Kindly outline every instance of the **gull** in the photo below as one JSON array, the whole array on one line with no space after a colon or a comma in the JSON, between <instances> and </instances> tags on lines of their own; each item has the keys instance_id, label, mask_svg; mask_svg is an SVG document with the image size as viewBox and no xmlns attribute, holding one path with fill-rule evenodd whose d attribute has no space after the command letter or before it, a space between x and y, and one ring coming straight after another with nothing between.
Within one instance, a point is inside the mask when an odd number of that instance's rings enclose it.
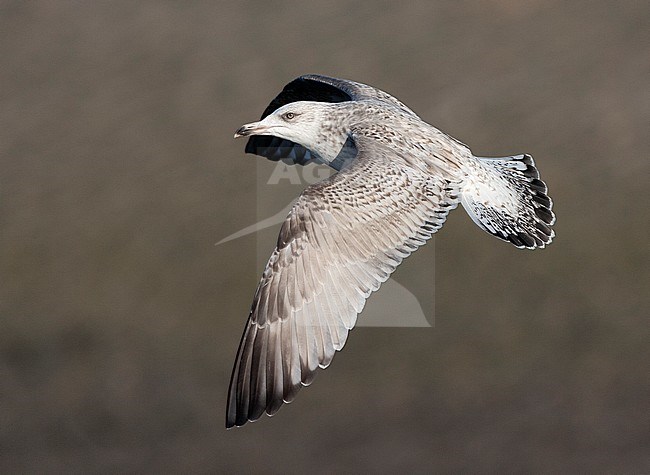
<instances>
[{"instance_id":1,"label":"gull","mask_svg":"<svg viewBox=\"0 0 650 475\"><path fill-rule=\"evenodd\" d=\"M300 165L313 162L327 165L338 171L329 178L304 189L281 226L276 246L262 274L239 347L230 382L226 414L226 427L240 426L265 414L274 415L284 403L291 403L302 386L311 385L318 368L327 368L336 352L342 349L368 297L386 281L397 266L442 227L448 213L460 203L479 228L520 248L544 248L554 238L552 202L531 156L524 154L496 158L478 157L464 144L422 120L403 103L380 89L352 81L317 75L304 75L290 82L268 106L259 121L239 127L234 137L249 137L245 152Z\"/></svg>"}]
</instances>

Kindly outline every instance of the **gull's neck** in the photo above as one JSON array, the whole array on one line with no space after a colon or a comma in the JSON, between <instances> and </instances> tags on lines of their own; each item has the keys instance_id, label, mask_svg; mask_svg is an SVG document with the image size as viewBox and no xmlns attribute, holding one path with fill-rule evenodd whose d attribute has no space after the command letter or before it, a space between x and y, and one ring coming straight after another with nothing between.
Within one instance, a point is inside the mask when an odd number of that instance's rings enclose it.
<instances>
[{"instance_id":1,"label":"gull's neck","mask_svg":"<svg viewBox=\"0 0 650 475\"><path fill-rule=\"evenodd\" d=\"M320 132L316 141L307 147L314 151L325 163L330 164L340 158L342 153L346 153L345 147L349 144L350 132L350 119L352 116L352 110L353 104L345 103L338 103L329 105L327 113L323 115L323 120L320 128Z\"/></svg>"}]
</instances>

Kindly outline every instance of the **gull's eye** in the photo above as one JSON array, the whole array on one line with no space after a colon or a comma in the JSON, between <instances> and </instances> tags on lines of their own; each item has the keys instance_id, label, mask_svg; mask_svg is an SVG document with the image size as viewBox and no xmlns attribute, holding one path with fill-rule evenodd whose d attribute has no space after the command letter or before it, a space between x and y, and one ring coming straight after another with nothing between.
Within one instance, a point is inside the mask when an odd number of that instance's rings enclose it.
<instances>
[{"instance_id":1,"label":"gull's eye","mask_svg":"<svg viewBox=\"0 0 650 475\"><path fill-rule=\"evenodd\" d=\"M283 119L287 120L291 120L294 119L295 115L295 113L291 112L287 112L282 115Z\"/></svg>"}]
</instances>

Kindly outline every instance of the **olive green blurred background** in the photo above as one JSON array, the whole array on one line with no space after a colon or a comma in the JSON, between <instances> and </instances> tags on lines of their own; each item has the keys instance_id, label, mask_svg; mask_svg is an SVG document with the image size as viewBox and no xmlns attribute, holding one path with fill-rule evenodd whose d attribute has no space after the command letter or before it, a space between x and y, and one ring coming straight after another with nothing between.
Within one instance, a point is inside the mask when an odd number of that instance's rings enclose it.
<instances>
[{"instance_id":1,"label":"olive green blurred background","mask_svg":"<svg viewBox=\"0 0 650 475\"><path fill-rule=\"evenodd\" d=\"M531 0L491 0L479 2L272 2L70 1L0 1L0 472L408 472L572 472L647 473L650 469L649 291L650 5L643 1L606 2ZM261 158L243 154L244 142L231 139L235 128L256 118L285 83L311 71L373 84L399 97L426 120L463 141L479 156L531 152L550 187L558 218L555 243L543 251L520 251L483 233L458 209L434 241L405 263L400 275L415 284L436 252L436 328L357 328L330 368L277 415L236 430L224 430L226 393L231 367L259 274L255 235L215 247L214 242L256 221L257 173ZM278 210L286 202L278 186Z\"/></svg>"}]
</instances>

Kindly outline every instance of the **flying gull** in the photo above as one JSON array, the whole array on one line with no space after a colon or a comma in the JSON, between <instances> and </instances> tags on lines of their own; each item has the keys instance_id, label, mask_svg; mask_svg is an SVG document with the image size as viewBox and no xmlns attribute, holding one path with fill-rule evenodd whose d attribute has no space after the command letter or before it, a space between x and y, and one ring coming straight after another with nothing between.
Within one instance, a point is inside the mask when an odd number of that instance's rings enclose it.
<instances>
[{"instance_id":1,"label":"flying gull","mask_svg":"<svg viewBox=\"0 0 650 475\"><path fill-rule=\"evenodd\" d=\"M239 426L277 412L283 403L292 402L300 388L313 382L317 368L327 368L337 350L341 350L368 297L384 283L399 264L441 228L449 212L460 203L474 222L483 230L520 248L542 248L554 238L552 202L530 154L495 158L475 157L467 146L420 119L411 109L385 92L361 83L317 75L304 75L289 83L264 111L260 121L242 126L234 137L249 136L246 152L301 165L312 162L326 164L339 172L305 189L293 206L281 228L276 247L269 260L256 291L252 307L237 354L229 389L226 427Z\"/></svg>"}]
</instances>

